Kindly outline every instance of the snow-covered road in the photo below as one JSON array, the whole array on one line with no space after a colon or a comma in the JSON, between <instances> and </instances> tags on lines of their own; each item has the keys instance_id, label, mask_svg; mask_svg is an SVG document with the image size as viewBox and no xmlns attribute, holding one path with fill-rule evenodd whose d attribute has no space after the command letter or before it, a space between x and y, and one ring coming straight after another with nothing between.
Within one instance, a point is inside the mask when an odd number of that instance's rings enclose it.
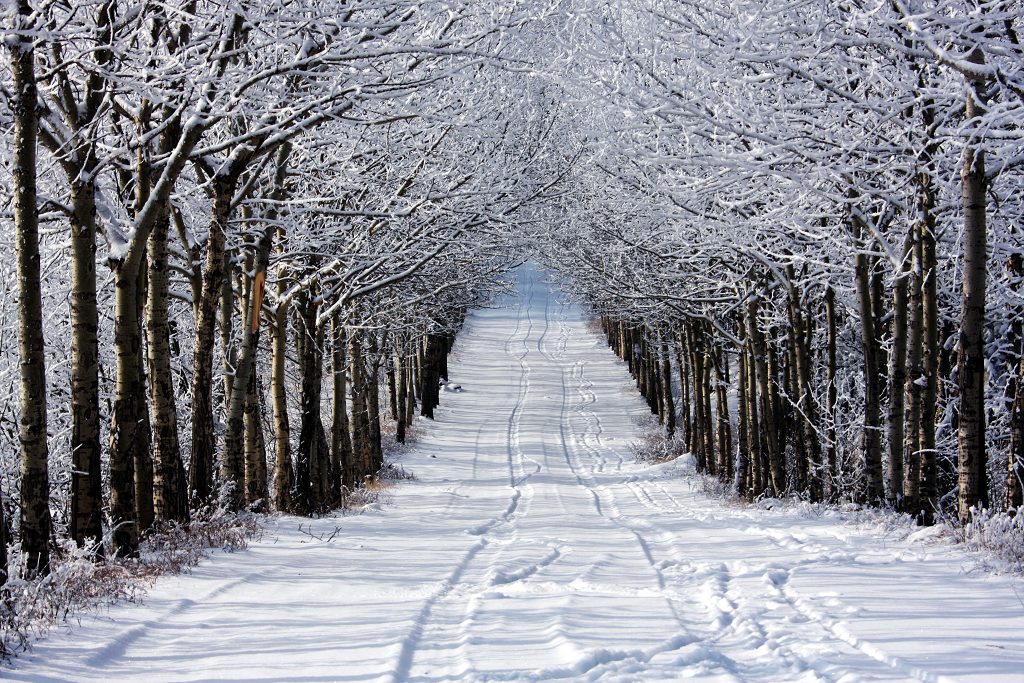
<instances>
[{"instance_id":1,"label":"snow-covered road","mask_svg":"<svg viewBox=\"0 0 1024 683\"><path fill-rule=\"evenodd\" d=\"M1024 591L1017 580L966 571L972 561L958 551L905 541L825 515L815 518L789 511L742 508L707 499L678 475L678 464L650 467L633 464L628 445L638 434L633 418L646 412L621 366L576 307L563 304L537 271L527 266L519 271L520 295L470 317L452 360L452 376L466 391L446 394L436 422L421 426L420 445L402 464L418 478L390 489L386 504L363 515L310 521L280 516L247 552L212 557L189 576L160 579L141 606L122 606L44 641L0 677L13 681L218 680L253 681L654 680L835 681L1024 681Z\"/></svg>"}]
</instances>

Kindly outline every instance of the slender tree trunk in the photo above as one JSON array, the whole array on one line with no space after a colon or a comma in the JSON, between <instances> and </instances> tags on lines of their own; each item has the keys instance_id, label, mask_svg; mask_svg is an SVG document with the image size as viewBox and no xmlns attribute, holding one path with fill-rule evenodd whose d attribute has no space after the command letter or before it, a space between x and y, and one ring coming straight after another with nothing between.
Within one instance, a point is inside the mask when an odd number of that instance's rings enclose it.
<instances>
[{"instance_id":1,"label":"slender tree trunk","mask_svg":"<svg viewBox=\"0 0 1024 683\"><path fill-rule=\"evenodd\" d=\"M415 418L416 404L415 382L414 361L415 355L405 355L406 380L407 386L406 392L405 415L406 432L412 427Z\"/></svg>"},{"instance_id":2,"label":"slender tree trunk","mask_svg":"<svg viewBox=\"0 0 1024 683\"><path fill-rule=\"evenodd\" d=\"M259 377L254 366L250 374L246 403L244 425L245 433L244 437L245 501L250 508L260 511L266 510L267 484L266 447L263 430Z\"/></svg>"},{"instance_id":3,"label":"slender tree trunk","mask_svg":"<svg viewBox=\"0 0 1024 683\"><path fill-rule=\"evenodd\" d=\"M742 324L736 325L737 337L742 343L738 346L738 376L737 380L738 416L738 446L734 484L734 490L737 496L744 498L749 498L750 443L748 435L750 428L748 417L748 399L747 392L749 365L747 358L745 335Z\"/></svg>"},{"instance_id":4,"label":"slender tree trunk","mask_svg":"<svg viewBox=\"0 0 1024 683\"><path fill-rule=\"evenodd\" d=\"M245 318L233 375L228 377L231 389L228 395L226 415L226 430L223 455L221 463L221 478L224 483L233 485L233 494L229 499L232 509L238 509L248 498L245 471L256 471L251 467L247 467L244 458L245 413L258 344L266 277L272 240L272 228L268 228L261 237L252 266L254 274L244 292L245 302L244 310Z\"/></svg>"},{"instance_id":5,"label":"slender tree trunk","mask_svg":"<svg viewBox=\"0 0 1024 683\"><path fill-rule=\"evenodd\" d=\"M71 318L72 333L71 354L71 402L72 424L71 450L72 454L70 535L81 547L89 538L98 543L102 538L102 498L100 428L98 336L99 321L96 300L96 222L95 188L92 182L72 181L71 249L72 253Z\"/></svg>"},{"instance_id":6,"label":"slender tree trunk","mask_svg":"<svg viewBox=\"0 0 1024 683\"><path fill-rule=\"evenodd\" d=\"M666 423L666 429L667 433L670 437L674 436L676 429L676 417L672 383L672 377L671 360L667 341L662 341L661 346L661 382L663 393L664 414Z\"/></svg>"},{"instance_id":7,"label":"slender tree trunk","mask_svg":"<svg viewBox=\"0 0 1024 683\"><path fill-rule=\"evenodd\" d=\"M365 371L365 364L358 332L353 331L349 336L349 359L352 390L352 408L351 425L353 456L353 469L349 478L355 486L361 486L370 474L369 468L370 454ZM426 405L426 397L423 404Z\"/></svg>"},{"instance_id":8,"label":"slender tree trunk","mask_svg":"<svg viewBox=\"0 0 1024 683\"><path fill-rule=\"evenodd\" d=\"M139 351L141 343L138 315L138 269L125 262L115 270L115 348L117 367L117 378L110 436L110 511L115 551L121 557L134 557L138 550L138 528L136 520L134 469L136 460L136 451L142 442L140 426L145 418L141 404L145 389L139 364Z\"/></svg>"},{"instance_id":9,"label":"slender tree trunk","mask_svg":"<svg viewBox=\"0 0 1024 683\"><path fill-rule=\"evenodd\" d=\"M682 439L684 444L689 445L692 433L692 429L690 399L690 384L688 363L684 353L685 346L682 335L678 335L676 342L676 353L677 363L680 375L681 393L680 401L681 405L680 412L680 417L683 434Z\"/></svg>"},{"instance_id":10,"label":"slender tree trunk","mask_svg":"<svg viewBox=\"0 0 1024 683\"><path fill-rule=\"evenodd\" d=\"M20 529L22 550L25 554L26 570L29 576L49 573L49 542L52 524L49 506L49 487L45 361L41 291L41 273L38 240L37 167L36 155L38 131L37 89L31 31L32 9L27 0L18 0L15 26L26 33L6 41L11 55L14 128L13 151L14 216L17 256L19 316L20 403L19 438L21 446L21 510Z\"/></svg>"},{"instance_id":11,"label":"slender tree trunk","mask_svg":"<svg viewBox=\"0 0 1024 683\"><path fill-rule=\"evenodd\" d=\"M788 425L790 421L788 405L784 407L779 386L783 378L780 369L780 354L775 344L765 342L768 379L768 399L771 404L776 426L776 434L775 457L769 459L769 463L773 485L779 494L786 492L789 485L787 477L788 473L786 466L786 440L789 435ZM769 332L773 338L779 338L774 329Z\"/></svg>"},{"instance_id":12,"label":"slender tree trunk","mask_svg":"<svg viewBox=\"0 0 1024 683\"><path fill-rule=\"evenodd\" d=\"M715 392L716 429L718 446L719 466L719 476L724 482L732 479L734 474L732 456L732 435L731 420L726 391L730 383L728 357L722 346L715 344L714 362L716 374L715 379Z\"/></svg>"},{"instance_id":13,"label":"slender tree trunk","mask_svg":"<svg viewBox=\"0 0 1024 683\"><path fill-rule=\"evenodd\" d=\"M826 408L827 414L825 471L822 476L825 499L834 499L837 492L834 484L838 471L836 413L838 398L837 375L837 349L838 327L835 305L835 293L831 286L827 286L823 295L826 323Z\"/></svg>"},{"instance_id":14,"label":"slender tree trunk","mask_svg":"<svg viewBox=\"0 0 1024 683\"><path fill-rule=\"evenodd\" d=\"M909 285L909 312L906 357L907 372L904 381L904 415L905 429L902 458L906 463L904 484L901 490L903 497L900 507L917 516L921 509L920 491L921 455L920 437L923 425L923 387L920 381L924 375L922 356L924 333L924 315L922 301L922 260L921 225L915 225L912 249L913 260Z\"/></svg>"},{"instance_id":15,"label":"slender tree trunk","mask_svg":"<svg viewBox=\"0 0 1024 683\"><path fill-rule=\"evenodd\" d=\"M758 296L750 296L747 305L747 334L751 344L753 366L759 400L758 408L763 434L763 445L768 461L769 480L761 482L766 488L770 487L773 496L785 491L785 473L783 455L780 450L780 444L778 430L778 418L771 388L771 379L768 362L768 353L763 336L757 323L760 302Z\"/></svg>"},{"instance_id":16,"label":"slender tree trunk","mask_svg":"<svg viewBox=\"0 0 1024 683\"><path fill-rule=\"evenodd\" d=\"M152 456L152 436L149 407L146 398L146 388L149 384L145 372L147 358L142 327L145 315L146 293L148 287L147 268L144 266L139 269L139 282L137 288L137 318L139 326L139 346L137 350L137 365L140 370L140 380L143 394L139 397L140 419L138 423L138 442L135 447L134 479L135 491L136 519L140 535L145 532L152 526L154 518L154 472Z\"/></svg>"},{"instance_id":17,"label":"slender tree trunk","mask_svg":"<svg viewBox=\"0 0 1024 683\"><path fill-rule=\"evenodd\" d=\"M374 340L371 336L370 343L370 354L372 361L372 370L367 377L368 393L367 407L369 420L369 429L371 453L371 462L370 473L376 475L383 465L382 436L380 418L380 397L379 366L378 350ZM442 362L446 355L445 345L441 352Z\"/></svg>"},{"instance_id":18,"label":"slender tree trunk","mask_svg":"<svg viewBox=\"0 0 1024 683\"><path fill-rule=\"evenodd\" d=\"M213 468L216 444L214 429L212 399L214 343L218 311L225 274L225 245L227 224L231 213L231 203L237 178L230 176L216 176L213 182L214 192L213 214L210 222L202 280L202 291L197 311L192 380L192 447L189 474L189 485L192 496L198 505L210 502L213 491Z\"/></svg>"},{"instance_id":19,"label":"slender tree trunk","mask_svg":"<svg viewBox=\"0 0 1024 683\"><path fill-rule=\"evenodd\" d=\"M861 321L861 343L864 360L864 382L865 386L864 421L861 438L861 446L865 477L864 497L868 502L876 503L884 499L881 461L881 389L879 379L879 346L877 336L876 312L873 303L871 285L871 261L861 246L855 256L855 277L859 314ZM861 238L859 225L855 221L858 243Z\"/></svg>"},{"instance_id":20,"label":"slender tree trunk","mask_svg":"<svg viewBox=\"0 0 1024 683\"><path fill-rule=\"evenodd\" d=\"M1007 455L1007 477L1004 509L1016 513L1024 503L1024 307L1018 304L1010 304L1008 308L1008 318L1011 322L1009 359L1007 363L1007 368L1010 378L1007 385L1007 395L1011 401L1010 416L1010 443ZM1007 268L1011 281L1011 288L1020 297L1024 283L1024 254L1018 252L1010 256Z\"/></svg>"},{"instance_id":21,"label":"slender tree trunk","mask_svg":"<svg viewBox=\"0 0 1024 683\"><path fill-rule=\"evenodd\" d=\"M397 390L396 442L401 443L405 443L406 439L407 410L408 400L407 360L404 354L404 351L400 345L395 357Z\"/></svg>"},{"instance_id":22,"label":"slender tree trunk","mask_svg":"<svg viewBox=\"0 0 1024 683\"><path fill-rule=\"evenodd\" d=\"M922 265L921 282L921 304L923 319L922 360L924 385L921 400L920 435L918 440L921 452L921 521L925 524L931 524L938 506L936 442L936 418L938 410L939 359L940 355L939 340L936 240L935 236L936 226L934 212L935 194L930 175L925 179L927 199L924 205L922 231L920 236Z\"/></svg>"},{"instance_id":23,"label":"slender tree trunk","mask_svg":"<svg viewBox=\"0 0 1024 683\"><path fill-rule=\"evenodd\" d=\"M986 269L987 265L986 189L984 150L972 138L965 147L962 175L964 222L963 235L963 270L961 328L958 343L958 384L960 399L960 414L958 434L959 490L959 517L966 524L973 506L987 507L988 503L985 438L985 412L984 407L985 373L984 341ZM985 93L986 82L974 81L967 90L966 117L973 138L986 108ZM967 58L974 64L984 64L982 49L976 47Z\"/></svg>"},{"instance_id":24,"label":"slender tree trunk","mask_svg":"<svg viewBox=\"0 0 1024 683\"><path fill-rule=\"evenodd\" d=\"M169 269L167 245L170 215L164 212L151 231L148 242L148 265L149 271L147 297L146 324L153 445L154 491L154 514L157 520L187 521L189 514L183 464L181 459L178 432L176 397L171 360L170 322L168 314L169 288Z\"/></svg>"},{"instance_id":25,"label":"slender tree trunk","mask_svg":"<svg viewBox=\"0 0 1024 683\"><path fill-rule=\"evenodd\" d=\"M333 478L335 485L339 487L337 494L341 496L343 486L345 490L351 489L354 483L346 477L351 471L352 449L347 403L347 374L348 370L347 343L344 323L340 313L336 313L332 320L332 389L332 421L331 458L334 471Z\"/></svg>"},{"instance_id":26,"label":"slender tree trunk","mask_svg":"<svg viewBox=\"0 0 1024 683\"><path fill-rule=\"evenodd\" d=\"M886 499L889 505L899 508L903 503L904 485L905 432L916 428L917 423L904 423L907 416L905 408L906 381L908 362L908 285L912 279L910 266L917 227L912 225L906 237L901 255L903 260L898 268L893 286L892 328L892 347L889 358L889 383L890 391L887 420L889 450L886 471Z\"/></svg>"},{"instance_id":27,"label":"slender tree trunk","mask_svg":"<svg viewBox=\"0 0 1024 683\"><path fill-rule=\"evenodd\" d=\"M398 390L396 382L396 363L392 360L387 363L386 374L388 385L388 416L392 419L397 421L399 409L398 406Z\"/></svg>"},{"instance_id":28,"label":"slender tree trunk","mask_svg":"<svg viewBox=\"0 0 1024 683\"><path fill-rule=\"evenodd\" d=\"M287 331L288 307L280 303L274 313L274 325L270 328L272 353L271 388L273 407L275 444L274 507L281 512L292 510L292 498L291 493L294 480L290 446L290 430L287 406L286 381ZM283 284L279 273L278 302Z\"/></svg>"}]
</instances>

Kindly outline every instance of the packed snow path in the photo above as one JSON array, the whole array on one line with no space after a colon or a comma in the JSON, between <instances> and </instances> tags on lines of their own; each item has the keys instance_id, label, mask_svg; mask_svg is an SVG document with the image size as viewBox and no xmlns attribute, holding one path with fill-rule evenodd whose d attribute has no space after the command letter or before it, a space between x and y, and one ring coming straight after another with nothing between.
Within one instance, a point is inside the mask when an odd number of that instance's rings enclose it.
<instances>
[{"instance_id":1,"label":"packed snow path","mask_svg":"<svg viewBox=\"0 0 1024 683\"><path fill-rule=\"evenodd\" d=\"M421 445L402 462L418 479L392 488L384 505L363 515L309 521L279 517L250 551L213 557L189 576L160 579L141 606L123 606L49 638L0 677L20 681L210 680L275 681L625 680L859 681L1024 681L1024 609L1013 580L968 572L970 559L955 551L900 541L827 515L818 518L782 511L733 507L703 496L678 475L679 464L649 467L633 464L627 444L637 436L633 417L646 412L630 386L625 371L575 307L564 304L533 268L518 271L519 296L471 316L453 357L452 377L465 391L445 394L437 422L422 425Z\"/></svg>"}]
</instances>

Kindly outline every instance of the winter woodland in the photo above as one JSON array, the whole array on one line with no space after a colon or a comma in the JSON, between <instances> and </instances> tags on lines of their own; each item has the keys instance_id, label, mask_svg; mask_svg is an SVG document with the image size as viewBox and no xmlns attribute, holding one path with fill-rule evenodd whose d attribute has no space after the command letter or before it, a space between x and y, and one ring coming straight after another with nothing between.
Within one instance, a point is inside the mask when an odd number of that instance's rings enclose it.
<instances>
[{"instance_id":1,"label":"winter woodland","mask_svg":"<svg viewBox=\"0 0 1024 683\"><path fill-rule=\"evenodd\" d=\"M0 71L0 239L9 258L0 264L0 571L16 593L75 562L129 562L147 552L146 540L240 511L318 516L345 505L379 477L390 445L405 441L444 399L448 355L469 312L491 305L506 287L499 276L530 260L554 273L629 369L672 454L686 452L735 499L784 498L892 509L927 525L1003 530L1023 548L1024 409L1024 4L1016 0L719 1L489 0L2 0L4 57Z\"/></svg>"}]
</instances>

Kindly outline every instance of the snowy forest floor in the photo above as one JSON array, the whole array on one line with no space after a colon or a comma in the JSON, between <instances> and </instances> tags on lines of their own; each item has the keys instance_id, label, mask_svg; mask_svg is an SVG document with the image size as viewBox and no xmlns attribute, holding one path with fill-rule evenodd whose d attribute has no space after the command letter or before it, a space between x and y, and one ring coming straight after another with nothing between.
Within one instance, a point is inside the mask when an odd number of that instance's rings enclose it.
<instances>
[{"instance_id":1,"label":"snowy forest floor","mask_svg":"<svg viewBox=\"0 0 1024 683\"><path fill-rule=\"evenodd\" d=\"M360 515L307 520L288 516L272 517L262 539L244 552L217 555L187 575L159 579L141 605L121 605L48 637L0 674L11 681L297 681L600 680L845 681L1024 681L1024 593L1020 580L973 571L977 560L965 552L827 513L817 517L792 509L735 506L703 495L676 462L653 466L633 463L629 444L640 436L636 418L646 412L622 365L589 328L582 310L561 300L535 268L519 269L518 294L470 317L453 354L451 376L465 391L445 393L436 421L421 426L420 443L400 463L417 477L388 489L385 504Z\"/></svg>"}]
</instances>

